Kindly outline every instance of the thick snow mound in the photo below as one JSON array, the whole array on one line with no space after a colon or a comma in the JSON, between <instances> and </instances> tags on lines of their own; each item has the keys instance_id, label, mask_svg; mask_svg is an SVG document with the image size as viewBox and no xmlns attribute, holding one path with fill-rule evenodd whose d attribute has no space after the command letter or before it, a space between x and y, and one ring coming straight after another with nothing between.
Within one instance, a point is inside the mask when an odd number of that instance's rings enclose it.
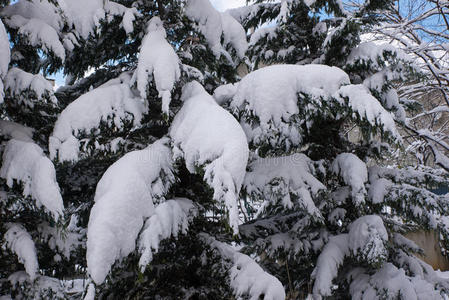
<instances>
[{"instance_id":1,"label":"thick snow mound","mask_svg":"<svg viewBox=\"0 0 449 300\"><path fill-rule=\"evenodd\" d=\"M218 241L206 234L201 234L201 238L213 248L217 250L223 258L230 260L231 264L230 272L231 286L237 298L245 296L249 296L249 299L254 300L259 299L262 295L264 300L280 300L285 299L285 292L282 283L275 277L266 272L253 260L248 256L238 252L229 245Z\"/></svg>"},{"instance_id":2,"label":"thick snow mound","mask_svg":"<svg viewBox=\"0 0 449 300\"><path fill-rule=\"evenodd\" d=\"M43 101L47 98L53 103L57 103L57 100L53 93L53 88L50 82L43 77L43 76L39 74L35 75L24 71L18 68L11 68L8 72L4 80L4 86L6 92L7 90L10 94L18 104L24 104L31 107L38 101ZM30 95L23 96L24 91L31 91L36 99L31 99Z\"/></svg>"},{"instance_id":3,"label":"thick snow mound","mask_svg":"<svg viewBox=\"0 0 449 300\"><path fill-rule=\"evenodd\" d=\"M203 34L207 41L210 48L217 58L223 54L229 58L231 58L223 46L230 45L235 49L238 57L243 58L248 48L248 45L244 28L232 16L227 13L220 13L213 7L209 0L186 0L185 12L187 17L197 23L198 30ZM223 45L220 43L223 39Z\"/></svg>"},{"instance_id":4,"label":"thick snow mound","mask_svg":"<svg viewBox=\"0 0 449 300\"><path fill-rule=\"evenodd\" d=\"M5 234L4 238L6 243L6 247L10 249L14 253L17 255L19 262L23 264L27 273L32 281L35 279L38 274L39 268L38 264L36 248L31 236L21 224L10 223L5 225L8 229Z\"/></svg>"},{"instance_id":5,"label":"thick snow mound","mask_svg":"<svg viewBox=\"0 0 449 300\"><path fill-rule=\"evenodd\" d=\"M23 192L24 196L31 196L36 202L37 207L43 206L56 220L63 215L63 202L58 184L56 180L56 173L53 163L44 155L43 151L39 146L32 142L12 139L7 144L3 154L3 163L0 172L0 176L6 180L9 187L13 187L14 179L24 184Z\"/></svg>"},{"instance_id":6,"label":"thick snow mound","mask_svg":"<svg viewBox=\"0 0 449 300\"><path fill-rule=\"evenodd\" d=\"M368 173L367 168L364 162L359 159L356 155L349 153L343 153L338 155L335 159L332 164L332 171L336 174L340 176L347 185L351 187L351 193L354 203L359 204L364 203L365 199L364 198L366 194L365 183L368 179Z\"/></svg>"},{"instance_id":7,"label":"thick snow mound","mask_svg":"<svg viewBox=\"0 0 449 300\"><path fill-rule=\"evenodd\" d=\"M299 145L301 141L300 133L297 125L291 123L291 119L299 113L298 102L298 93L308 94L319 106L322 98L330 98L342 85L350 83L348 75L339 68L320 65L273 65L250 73L242 79L230 104L231 109L238 114L243 114L242 121L249 141L256 144L265 143L278 144L284 137L291 145ZM254 116L258 121L257 127L252 127Z\"/></svg>"},{"instance_id":8,"label":"thick snow mound","mask_svg":"<svg viewBox=\"0 0 449 300\"><path fill-rule=\"evenodd\" d=\"M145 221L145 225L139 239L139 249L142 253L139 261L139 265L143 273L146 266L153 260L153 252L157 252L161 241L172 236L176 238L179 233L186 234L190 222L197 213L196 207L191 200L180 198L178 199L169 200L157 206L152 216Z\"/></svg>"},{"instance_id":9,"label":"thick snow mound","mask_svg":"<svg viewBox=\"0 0 449 300\"><path fill-rule=\"evenodd\" d=\"M87 240L87 258L88 272L96 284L100 284L104 281L114 262L125 257L135 250L137 237L143 226L145 219L154 214L154 201L163 197L174 180L172 169L172 154L170 148L166 145L169 139L161 139L143 150L130 152L109 167L97 185L95 196L95 203L91 211L88 225Z\"/></svg>"},{"instance_id":10,"label":"thick snow mound","mask_svg":"<svg viewBox=\"0 0 449 300\"><path fill-rule=\"evenodd\" d=\"M139 55L138 64L136 71L136 75L137 87L142 98L147 99L147 86L149 82L149 77L153 78L160 97L162 98L162 109L164 113L168 114L169 110L169 105L171 101L171 92L174 86L175 82L179 80L180 76L179 59L174 50L166 40L166 33L162 22L159 17L154 17L148 22L147 29L147 33L143 39Z\"/></svg>"},{"instance_id":11,"label":"thick snow mound","mask_svg":"<svg viewBox=\"0 0 449 300\"><path fill-rule=\"evenodd\" d=\"M143 115L147 110L142 99L134 97L127 83L119 84L109 85L95 89L83 95L74 101L63 110L56 122L52 135L49 140L50 157L54 160L57 156L60 162L67 161L77 161L79 158L79 141L76 137L80 134L98 128L101 122L105 122L110 126L114 126L120 130L123 126L125 120L132 121L134 125L139 125Z\"/></svg>"},{"instance_id":12,"label":"thick snow mound","mask_svg":"<svg viewBox=\"0 0 449 300\"><path fill-rule=\"evenodd\" d=\"M235 233L238 233L238 213L237 199L245 175L249 152L245 135L239 124L232 115L217 104L212 96L208 94L198 82L191 82L184 87L182 96L185 103L174 119L169 132L173 142L175 158L183 157L190 172L195 173L198 167L204 167L204 179L214 190L214 200L224 202L229 214L229 222Z\"/></svg>"},{"instance_id":13,"label":"thick snow mound","mask_svg":"<svg viewBox=\"0 0 449 300\"><path fill-rule=\"evenodd\" d=\"M324 185L314 177L315 171L312 160L305 155L297 153L289 156L265 158L260 158L250 163L249 167L250 171L246 175L244 181L244 188L248 194L260 200L275 203L278 199L282 199L282 205L287 208L292 208L294 204L290 196L298 199L296 201L312 215L321 216L321 214L315 205L311 198L311 194L315 195L321 190L326 189Z\"/></svg>"}]
</instances>

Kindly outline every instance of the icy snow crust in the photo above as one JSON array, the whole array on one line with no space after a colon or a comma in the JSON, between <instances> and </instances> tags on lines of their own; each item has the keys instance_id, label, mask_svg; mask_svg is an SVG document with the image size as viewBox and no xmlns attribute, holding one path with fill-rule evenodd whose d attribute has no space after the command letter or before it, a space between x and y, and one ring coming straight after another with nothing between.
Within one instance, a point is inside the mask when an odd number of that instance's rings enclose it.
<instances>
[{"instance_id":1,"label":"icy snow crust","mask_svg":"<svg viewBox=\"0 0 449 300\"><path fill-rule=\"evenodd\" d=\"M216 249L220 253L222 257L230 261L231 265L230 272L231 286L235 295L239 298L248 295L250 300L257 300L263 295L263 300L272 300L285 299L285 292L282 283L275 277L266 272L254 261L248 256L238 252L230 246L217 240L204 233L199 236L212 247Z\"/></svg>"},{"instance_id":2,"label":"icy snow crust","mask_svg":"<svg viewBox=\"0 0 449 300\"><path fill-rule=\"evenodd\" d=\"M238 57L242 59L245 55L248 45L245 31L239 22L238 22L230 15L227 12L223 13L218 12L212 5L209 0L186 0L185 13L192 21L197 23L198 30L203 34L207 41L211 50L216 57L220 57L223 53L229 60L233 61L224 48L228 45L231 45L236 51ZM220 43L223 36L223 45Z\"/></svg>"},{"instance_id":3,"label":"icy snow crust","mask_svg":"<svg viewBox=\"0 0 449 300\"><path fill-rule=\"evenodd\" d=\"M162 100L162 109L165 114L169 114L169 105L171 101L171 92L174 86L175 82L179 80L180 76L179 59L174 50L166 40L166 33L162 22L159 17L154 17L148 22L147 33L143 39L139 55L138 64L136 71L136 75L137 87L142 98L147 99L147 86L149 82L149 76L153 76L156 87Z\"/></svg>"},{"instance_id":4,"label":"icy snow crust","mask_svg":"<svg viewBox=\"0 0 449 300\"><path fill-rule=\"evenodd\" d=\"M235 233L238 232L239 215L237 201L240 189L245 175L249 152L248 146L244 132L232 115L217 104L212 96L208 94L198 82L191 82L184 87L182 97L185 102L173 121L169 132L173 142L175 158L184 157L188 170L192 173L197 173L197 167L204 167L204 179L214 190L214 199L224 203L229 213L229 222Z\"/></svg>"},{"instance_id":5,"label":"icy snow crust","mask_svg":"<svg viewBox=\"0 0 449 300\"><path fill-rule=\"evenodd\" d=\"M98 128L101 122L106 122L109 126L114 125L119 129L123 127L125 120L132 120L134 125L139 125L143 114L148 110L142 99L134 97L127 82L120 84L106 84L83 95L68 105L61 113L55 125L52 135L49 140L50 157L53 159L58 158L60 162L69 161L78 161L79 157L79 141L77 137L80 134Z\"/></svg>"},{"instance_id":6,"label":"icy snow crust","mask_svg":"<svg viewBox=\"0 0 449 300\"><path fill-rule=\"evenodd\" d=\"M3 163L0 172L0 176L6 180L8 186L12 187L15 179L24 185L23 196L31 196L36 202L37 207L43 206L53 217L56 220L63 215L63 202L58 184L56 180L56 172L53 164L44 154L42 149L32 141L11 139L7 144L3 154Z\"/></svg>"},{"instance_id":7,"label":"icy snow crust","mask_svg":"<svg viewBox=\"0 0 449 300\"><path fill-rule=\"evenodd\" d=\"M174 179L172 171L172 154L170 148L166 146L168 139L161 139L143 150L130 152L109 167L97 185L95 196L95 203L91 211L88 225L87 240L87 259L88 271L95 284L101 284L105 279L115 261L126 257L135 250L137 237L144 224L145 219L155 214L154 202L164 196Z\"/></svg>"}]
</instances>

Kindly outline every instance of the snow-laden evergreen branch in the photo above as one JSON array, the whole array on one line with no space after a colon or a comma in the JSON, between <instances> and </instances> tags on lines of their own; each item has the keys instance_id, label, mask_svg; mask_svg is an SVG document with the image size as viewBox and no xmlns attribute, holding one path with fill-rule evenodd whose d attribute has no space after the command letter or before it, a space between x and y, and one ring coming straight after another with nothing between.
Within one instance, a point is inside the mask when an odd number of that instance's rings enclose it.
<instances>
[{"instance_id":1,"label":"snow-laden evergreen branch","mask_svg":"<svg viewBox=\"0 0 449 300\"><path fill-rule=\"evenodd\" d=\"M215 101L198 82L191 82L184 87L182 96L184 101L183 106L174 119L169 132L173 142L175 158L184 158L188 170L192 173L197 173L202 167L204 172L204 179L214 190L214 200L223 203L227 211L229 223L234 233L238 233L239 215L237 200L244 178L248 157L248 146L244 132L232 115L218 105Z\"/></svg>"},{"instance_id":2,"label":"snow-laden evergreen branch","mask_svg":"<svg viewBox=\"0 0 449 300\"><path fill-rule=\"evenodd\" d=\"M23 195L32 197L36 202L37 207L43 206L52 216L56 220L63 216L63 212L64 208L59 186L56 180L56 172L53 163L44 154L42 149L36 144L31 141L24 141L15 139L11 139L7 144L3 154L3 163L0 172L0 176L6 180L9 187L13 186L15 180L23 184Z\"/></svg>"},{"instance_id":3,"label":"snow-laden evergreen branch","mask_svg":"<svg viewBox=\"0 0 449 300\"><path fill-rule=\"evenodd\" d=\"M31 236L22 225L18 224L12 224L10 223L5 225L8 229L5 234L4 238L6 243L6 247L10 249L13 253L17 255L19 262L23 264L25 268L26 272L30 277L31 280L34 280L38 274L39 268L37 257L37 252L33 240Z\"/></svg>"},{"instance_id":4,"label":"snow-laden evergreen branch","mask_svg":"<svg viewBox=\"0 0 449 300\"><path fill-rule=\"evenodd\" d=\"M203 233L199 235L204 241L219 252L221 256L230 262L230 279L234 294L238 297L249 296L249 299L255 300L261 297L265 300L270 300L285 299L285 292L281 282L275 277L266 272L251 258L237 251L231 246L216 240L209 235Z\"/></svg>"}]
</instances>

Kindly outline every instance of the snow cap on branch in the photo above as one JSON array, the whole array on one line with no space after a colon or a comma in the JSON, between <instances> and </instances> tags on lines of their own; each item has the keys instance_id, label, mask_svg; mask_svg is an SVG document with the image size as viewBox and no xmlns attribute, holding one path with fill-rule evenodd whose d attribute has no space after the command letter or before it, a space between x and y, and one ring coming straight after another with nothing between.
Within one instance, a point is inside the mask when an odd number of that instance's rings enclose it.
<instances>
[{"instance_id":1,"label":"snow cap on branch","mask_svg":"<svg viewBox=\"0 0 449 300\"><path fill-rule=\"evenodd\" d=\"M155 142L144 150L130 152L109 167L97 185L95 196L95 203L90 213L87 236L87 261L88 271L93 280L97 284L103 283L112 266L116 261L124 258L135 250L137 237L143 226L145 219L154 214L154 201L163 198L174 179L172 171L172 154L170 149L167 145L169 139L165 138Z\"/></svg>"},{"instance_id":2,"label":"snow cap on branch","mask_svg":"<svg viewBox=\"0 0 449 300\"><path fill-rule=\"evenodd\" d=\"M162 100L162 109L165 114L169 114L169 105L171 101L171 95L175 82L179 80L180 76L179 59L171 45L166 41L166 32L160 17L153 17L148 23L145 37L143 39L139 55L138 63L135 75L138 89L142 98L147 99L147 88L150 77L154 80L156 88Z\"/></svg>"},{"instance_id":3,"label":"snow cap on branch","mask_svg":"<svg viewBox=\"0 0 449 300\"><path fill-rule=\"evenodd\" d=\"M217 104L212 96L208 94L198 82L191 82L184 87L182 98L184 102L183 106L174 119L169 132L173 142L175 158L181 157L185 159L188 170L192 173L196 173L198 167L204 168L204 179L214 190L214 199L221 202L226 206L230 224L235 234L238 232L239 215L237 203L239 193L246 170L249 151L245 135L239 124L232 115Z\"/></svg>"}]
</instances>

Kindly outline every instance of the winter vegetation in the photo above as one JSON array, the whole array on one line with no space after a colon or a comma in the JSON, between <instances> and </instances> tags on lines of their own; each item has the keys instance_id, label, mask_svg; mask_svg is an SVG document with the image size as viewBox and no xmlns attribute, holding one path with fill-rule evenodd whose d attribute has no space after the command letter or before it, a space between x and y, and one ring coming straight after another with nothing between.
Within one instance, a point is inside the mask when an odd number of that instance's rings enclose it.
<instances>
[{"instance_id":1,"label":"winter vegetation","mask_svg":"<svg viewBox=\"0 0 449 300\"><path fill-rule=\"evenodd\" d=\"M269 299L449 299L449 208L449 2L444 0L256 0L239 7L220 12L213 0L0 0L0 299ZM55 89L48 77L62 73L66 84ZM429 254L438 256L439 263L430 263ZM429 237L425 246L420 236Z\"/></svg>"}]
</instances>

